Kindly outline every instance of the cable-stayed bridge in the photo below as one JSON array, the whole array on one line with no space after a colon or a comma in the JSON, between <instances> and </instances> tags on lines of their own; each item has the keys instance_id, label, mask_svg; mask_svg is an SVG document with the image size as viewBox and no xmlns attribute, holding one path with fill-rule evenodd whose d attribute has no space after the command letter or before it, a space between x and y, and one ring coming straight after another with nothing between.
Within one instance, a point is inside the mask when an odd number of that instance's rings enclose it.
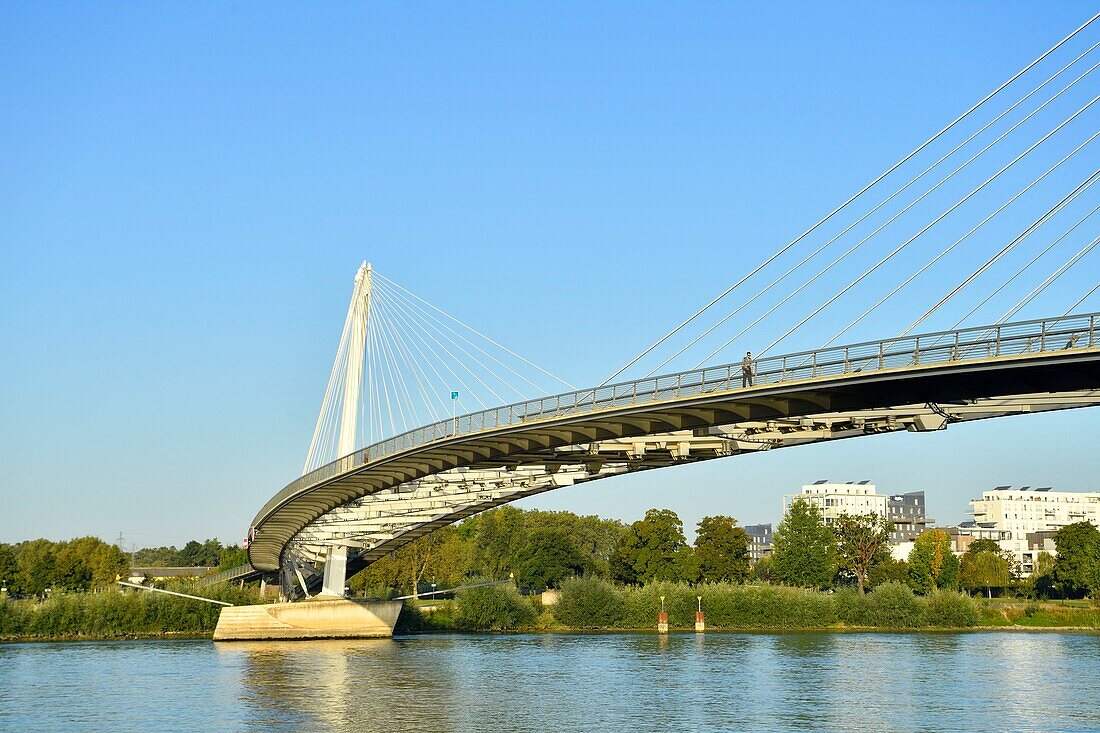
<instances>
[{"instance_id":1,"label":"cable-stayed bridge","mask_svg":"<svg viewBox=\"0 0 1100 733\"><path fill-rule=\"evenodd\" d=\"M1100 315L1088 311L1100 286L1097 140L1099 14L1062 39L788 243L763 249L759 264L731 274L733 282L597 385L578 389L364 264L358 271L341 338L302 474L264 504L249 528L249 565L222 577L278 572L285 595L342 594L346 576L416 538L485 509L545 491L634 472L817 442L900 431L942 430L957 422L1100 405Z\"/></svg>"}]
</instances>

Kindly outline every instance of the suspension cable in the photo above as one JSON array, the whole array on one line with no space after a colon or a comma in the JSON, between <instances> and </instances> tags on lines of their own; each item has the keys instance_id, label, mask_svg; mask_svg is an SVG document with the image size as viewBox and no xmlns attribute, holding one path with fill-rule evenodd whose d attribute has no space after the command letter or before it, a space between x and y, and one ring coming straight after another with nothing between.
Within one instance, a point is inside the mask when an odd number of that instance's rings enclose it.
<instances>
[{"instance_id":1,"label":"suspension cable","mask_svg":"<svg viewBox=\"0 0 1100 733\"><path fill-rule=\"evenodd\" d=\"M1100 242L1100 235L1086 245L1071 258L1053 273L1008 311L995 321L995 325L1003 323L1016 314L1071 268Z\"/></svg>"},{"instance_id":2,"label":"suspension cable","mask_svg":"<svg viewBox=\"0 0 1100 733\"><path fill-rule=\"evenodd\" d=\"M911 179L885 199L817 248L719 320L644 375L643 379L651 376L679 357L733 317L771 290L776 285L785 279L887 204L956 153L1094 50L1100 45L1099 40L1033 89ZM963 164L962 168L974 160L1099 66L1098 63L1071 82L1045 103L1018 122ZM749 329L744 329L739 334L728 341L700 362L705 362L724 349ZM929 194L950 177L949 175L924 194ZM923 195L900 212L899 216L921 200ZM896 220L896 216L886 223ZM957 173L961 167L951 174Z\"/></svg>"},{"instance_id":3,"label":"suspension cable","mask_svg":"<svg viewBox=\"0 0 1100 733\"><path fill-rule=\"evenodd\" d=\"M873 187L907 162L964 119L1038 64L1100 17L1100 13L1097 13L983 98L934 135L928 139L804 232L787 244L750 272L709 302L614 373L601 382L598 387L606 385L662 344L779 257Z\"/></svg>"},{"instance_id":4,"label":"suspension cable","mask_svg":"<svg viewBox=\"0 0 1100 733\"><path fill-rule=\"evenodd\" d=\"M1017 237L1004 246L942 298L906 328L901 335L906 335L920 324L968 285L985 272L1052 216L1080 194L1100 173L1100 168L1054 208L1030 226ZM1099 135L1100 131L1091 135L1085 144L1089 143Z\"/></svg>"},{"instance_id":5,"label":"suspension cable","mask_svg":"<svg viewBox=\"0 0 1100 733\"><path fill-rule=\"evenodd\" d=\"M907 240L889 253L830 299L820 306L760 352L758 358L764 354L849 291L856 285L878 269L926 232L941 221L1010 168L1100 100L1100 95L1092 99L1072 115L994 174Z\"/></svg>"},{"instance_id":6,"label":"suspension cable","mask_svg":"<svg viewBox=\"0 0 1100 733\"><path fill-rule=\"evenodd\" d=\"M995 297L1003 290L1070 235L1082 224L1100 211L1100 205L1098 205L1054 240L1009 278L1002 283L992 292L966 314L956 321L948 330L953 331L958 329L961 324Z\"/></svg>"},{"instance_id":7,"label":"suspension cable","mask_svg":"<svg viewBox=\"0 0 1100 733\"><path fill-rule=\"evenodd\" d=\"M442 310L394 281L379 274L375 274L390 285L405 293L435 311L470 331L540 372L571 389L575 391L576 387L499 343L485 334Z\"/></svg>"},{"instance_id":8,"label":"suspension cable","mask_svg":"<svg viewBox=\"0 0 1100 733\"><path fill-rule=\"evenodd\" d=\"M1098 133L1091 137L1002 204L998 208L926 263L824 343L821 348L828 346L925 272L969 237L1048 176L1094 139ZM977 277L1002 256L1015 247L1079 196L1100 177L1100 168L1070 193L1049 209L1002 249L1000 253L971 275L952 292L903 331L900 336L906 335L921 322L933 313L967 284Z\"/></svg>"},{"instance_id":9,"label":"suspension cable","mask_svg":"<svg viewBox=\"0 0 1100 733\"><path fill-rule=\"evenodd\" d=\"M459 339L496 363L537 391L545 395L547 391L518 371L469 338L457 331L412 300L395 291L391 293L396 301L401 302L405 307L427 319L434 322L436 331L442 334L444 330L453 336L447 336L448 340L458 346L459 344L454 337ZM522 398L527 397L522 392L509 384L501 376L493 374L508 386ZM493 372L486 367L487 371Z\"/></svg>"},{"instance_id":10,"label":"suspension cable","mask_svg":"<svg viewBox=\"0 0 1100 733\"><path fill-rule=\"evenodd\" d=\"M461 366L478 382L501 404L506 402L481 376L471 369L448 348L444 340L448 341L459 351L483 369L501 384L517 394L522 398L522 392L494 372L476 357L468 352L461 344L447 337L445 333L436 328L435 332L428 329L434 327L428 322L423 322L423 333L427 336L452 359ZM404 308L395 300L391 300L391 305L399 304L395 307ZM410 317L415 317L415 313L410 312Z\"/></svg>"},{"instance_id":11,"label":"suspension cable","mask_svg":"<svg viewBox=\"0 0 1100 733\"><path fill-rule=\"evenodd\" d=\"M1063 317L1067 316L1090 297L1094 293L1100 288L1100 283L1097 283L1080 299L1067 309L1063 315Z\"/></svg>"}]
</instances>

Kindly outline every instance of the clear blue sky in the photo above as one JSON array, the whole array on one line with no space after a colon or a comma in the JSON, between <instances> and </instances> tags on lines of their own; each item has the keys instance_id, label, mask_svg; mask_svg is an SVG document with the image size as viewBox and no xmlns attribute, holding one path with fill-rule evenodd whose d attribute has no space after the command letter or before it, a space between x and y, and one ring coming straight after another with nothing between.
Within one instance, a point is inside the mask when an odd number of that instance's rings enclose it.
<instances>
[{"instance_id":1,"label":"clear blue sky","mask_svg":"<svg viewBox=\"0 0 1100 733\"><path fill-rule=\"evenodd\" d=\"M237 540L262 502L299 472L332 359L355 268L366 258L385 274L577 384L596 382L1092 14L1091 3L621 4L332 4L27 3L0 7L0 540L92 534L155 546L210 536ZM782 495L813 479L870 479L889 491L925 489L934 518L958 522L981 489L1004 483L1100 490L1095 438L1100 413L1082 411L781 451L553 492L524 504L635 519L651 506L671 506L691 525L705 514L727 513L746 523L777 520ZM901 328L905 313L889 310L883 328ZM1096 282L1095 264L1070 284Z\"/></svg>"}]
</instances>

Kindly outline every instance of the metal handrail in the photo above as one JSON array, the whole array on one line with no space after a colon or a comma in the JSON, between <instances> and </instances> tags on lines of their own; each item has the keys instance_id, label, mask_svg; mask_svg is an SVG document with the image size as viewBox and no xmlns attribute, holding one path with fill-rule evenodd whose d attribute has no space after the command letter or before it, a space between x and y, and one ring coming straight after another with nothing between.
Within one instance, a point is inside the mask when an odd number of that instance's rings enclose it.
<instances>
[{"instance_id":1,"label":"metal handrail","mask_svg":"<svg viewBox=\"0 0 1100 733\"><path fill-rule=\"evenodd\" d=\"M195 584L196 587L207 587L230 581L257 572L249 562L245 564L238 566L210 575L198 579Z\"/></svg>"},{"instance_id":2,"label":"metal handrail","mask_svg":"<svg viewBox=\"0 0 1100 733\"><path fill-rule=\"evenodd\" d=\"M823 348L755 360L754 387L835 376L998 357L1100 347L1100 313L1084 314L934 332ZM307 473L287 485L262 509L257 522L271 505L277 506L303 489L381 459L443 439L449 439L544 419L558 418L622 406L660 402L707 393L753 389L740 387L741 364L734 363L622 382L500 406L425 425L360 449Z\"/></svg>"}]
</instances>

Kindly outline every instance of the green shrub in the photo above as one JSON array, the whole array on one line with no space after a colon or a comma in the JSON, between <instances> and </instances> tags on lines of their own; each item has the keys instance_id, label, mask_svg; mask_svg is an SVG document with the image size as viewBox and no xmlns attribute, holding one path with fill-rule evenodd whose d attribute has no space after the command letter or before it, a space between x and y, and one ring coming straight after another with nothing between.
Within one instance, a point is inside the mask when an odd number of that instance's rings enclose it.
<instances>
[{"instance_id":1,"label":"green shrub","mask_svg":"<svg viewBox=\"0 0 1100 733\"><path fill-rule=\"evenodd\" d=\"M114 638L167 633L200 634L210 633L216 625L221 610L219 606L198 601L147 592L106 589L95 593L54 593L45 602L0 600L0 636L7 638ZM204 595L240 605L255 603L258 599L253 591L232 586L205 590Z\"/></svg>"},{"instance_id":2,"label":"green shrub","mask_svg":"<svg viewBox=\"0 0 1100 733\"><path fill-rule=\"evenodd\" d=\"M394 628L394 635L417 633L423 631L426 627L425 615L416 601L405 600Z\"/></svg>"},{"instance_id":3,"label":"green shrub","mask_svg":"<svg viewBox=\"0 0 1100 733\"><path fill-rule=\"evenodd\" d=\"M708 626L726 628L813 628L833 625L837 620L835 607L829 595L812 590L764 584L742 586L727 584L700 587L698 595L702 596L703 609Z\"/></svg>"},{"instance_id":4,"label":"green shrub","mask_svg":"<svg viewBox=\"0 0 1100 733\"><path fill-rule=\"evenodd\" d=\"M665 596L665 608L669 615L670 628L694 628L695 614L700 597L707 626L711 628L775 629L792 628L820 628L834 625L838 619L831 596L813 590L761 584L743 586L727 583L709 584L695 587L684 584L658 583L639 588L620 589L626 611L619 628L655 628L661 605L660 597Z\"/></svg>"},{"instance_id":5,"label":"green shrub","mask_svg":"<svg viewBox=\"0 0 1100 733\"><path fill-rule=\"evenodd\" d=\"M865 615L860 625L872 626L882 628L913 628L921 625L923 620L923 601L915 596L909 586L896 582L886 582L867 595L867 603L865 607Z\"/></svg>"},{"instance_id":6,"label":"green shrub","mask_svg":"<svg viewBox=\"0 0 1100 733\"><path fill-rule=\"evenodd\" d=\"M845 588L837 591L834 595L834 603L836 608L838 620L849 626L865 626L869 625L871 602L870 594L862 595L850 588Z\"/></svg>"},{"instance_id":7,"label":"green shrub","mask_svg":"<svg viewBox=\"0 0 1100 733\"><path fill-rule=\"evenodd\" d=\"M620 628L643 629L655 629L662 604L661 597L665 597L664 606L669 615L669 623L671 627L682 628L693 626L696 601L694 588L685 584L665 582L656 582L640 587L628 587L620 590L624 608L624 613Z\"/></svg>"},{"instance_id":8,"label":"green shrub","mask_svg":"<svg viewBox=\"0 0 1100 733\"><path fill-rule=\"evenodd\" d=\"M467 630L507 630L532 625L537 615L531 602L518 594L514 587L498 585L467 589L458 593L455 620L459 628Z\"/></svg>"},{"instance_id":9,"label":"green shrub","mask_svg":"<svg viewBox=\"0 0 1100 733\"><path fill-rule=\"evenodd\" d=\"M569 627L591 629L617 628L626 615L626 607L620 592L608 581L594 577L568 578L562 585L558 604L554 606L552 612L555 619Z\"/></svg>"},{"instance_id":10,"label":"green shrub","mask_svg":"<svg viewBox=\"0 0 1100 733\"><path fill-rule=\"evenodd\" d=\"M23 605L5 598L0 600L0 638L14 638L22 634L26 623L26 616Z\"/></svg>"},{"instance_id":11,"label":"green shrub","mask_svg":"<svg viewBox=\"0 0 1100 733\"><path fill-rule=\"evenodd\" d=\"M953 591L945 591L941 590L932 592L925 598L924 623L929 626L955 628L971 627L977 625L979 620L978 607L974 600L968 595Z\"/></svg>"}]
</instances>

